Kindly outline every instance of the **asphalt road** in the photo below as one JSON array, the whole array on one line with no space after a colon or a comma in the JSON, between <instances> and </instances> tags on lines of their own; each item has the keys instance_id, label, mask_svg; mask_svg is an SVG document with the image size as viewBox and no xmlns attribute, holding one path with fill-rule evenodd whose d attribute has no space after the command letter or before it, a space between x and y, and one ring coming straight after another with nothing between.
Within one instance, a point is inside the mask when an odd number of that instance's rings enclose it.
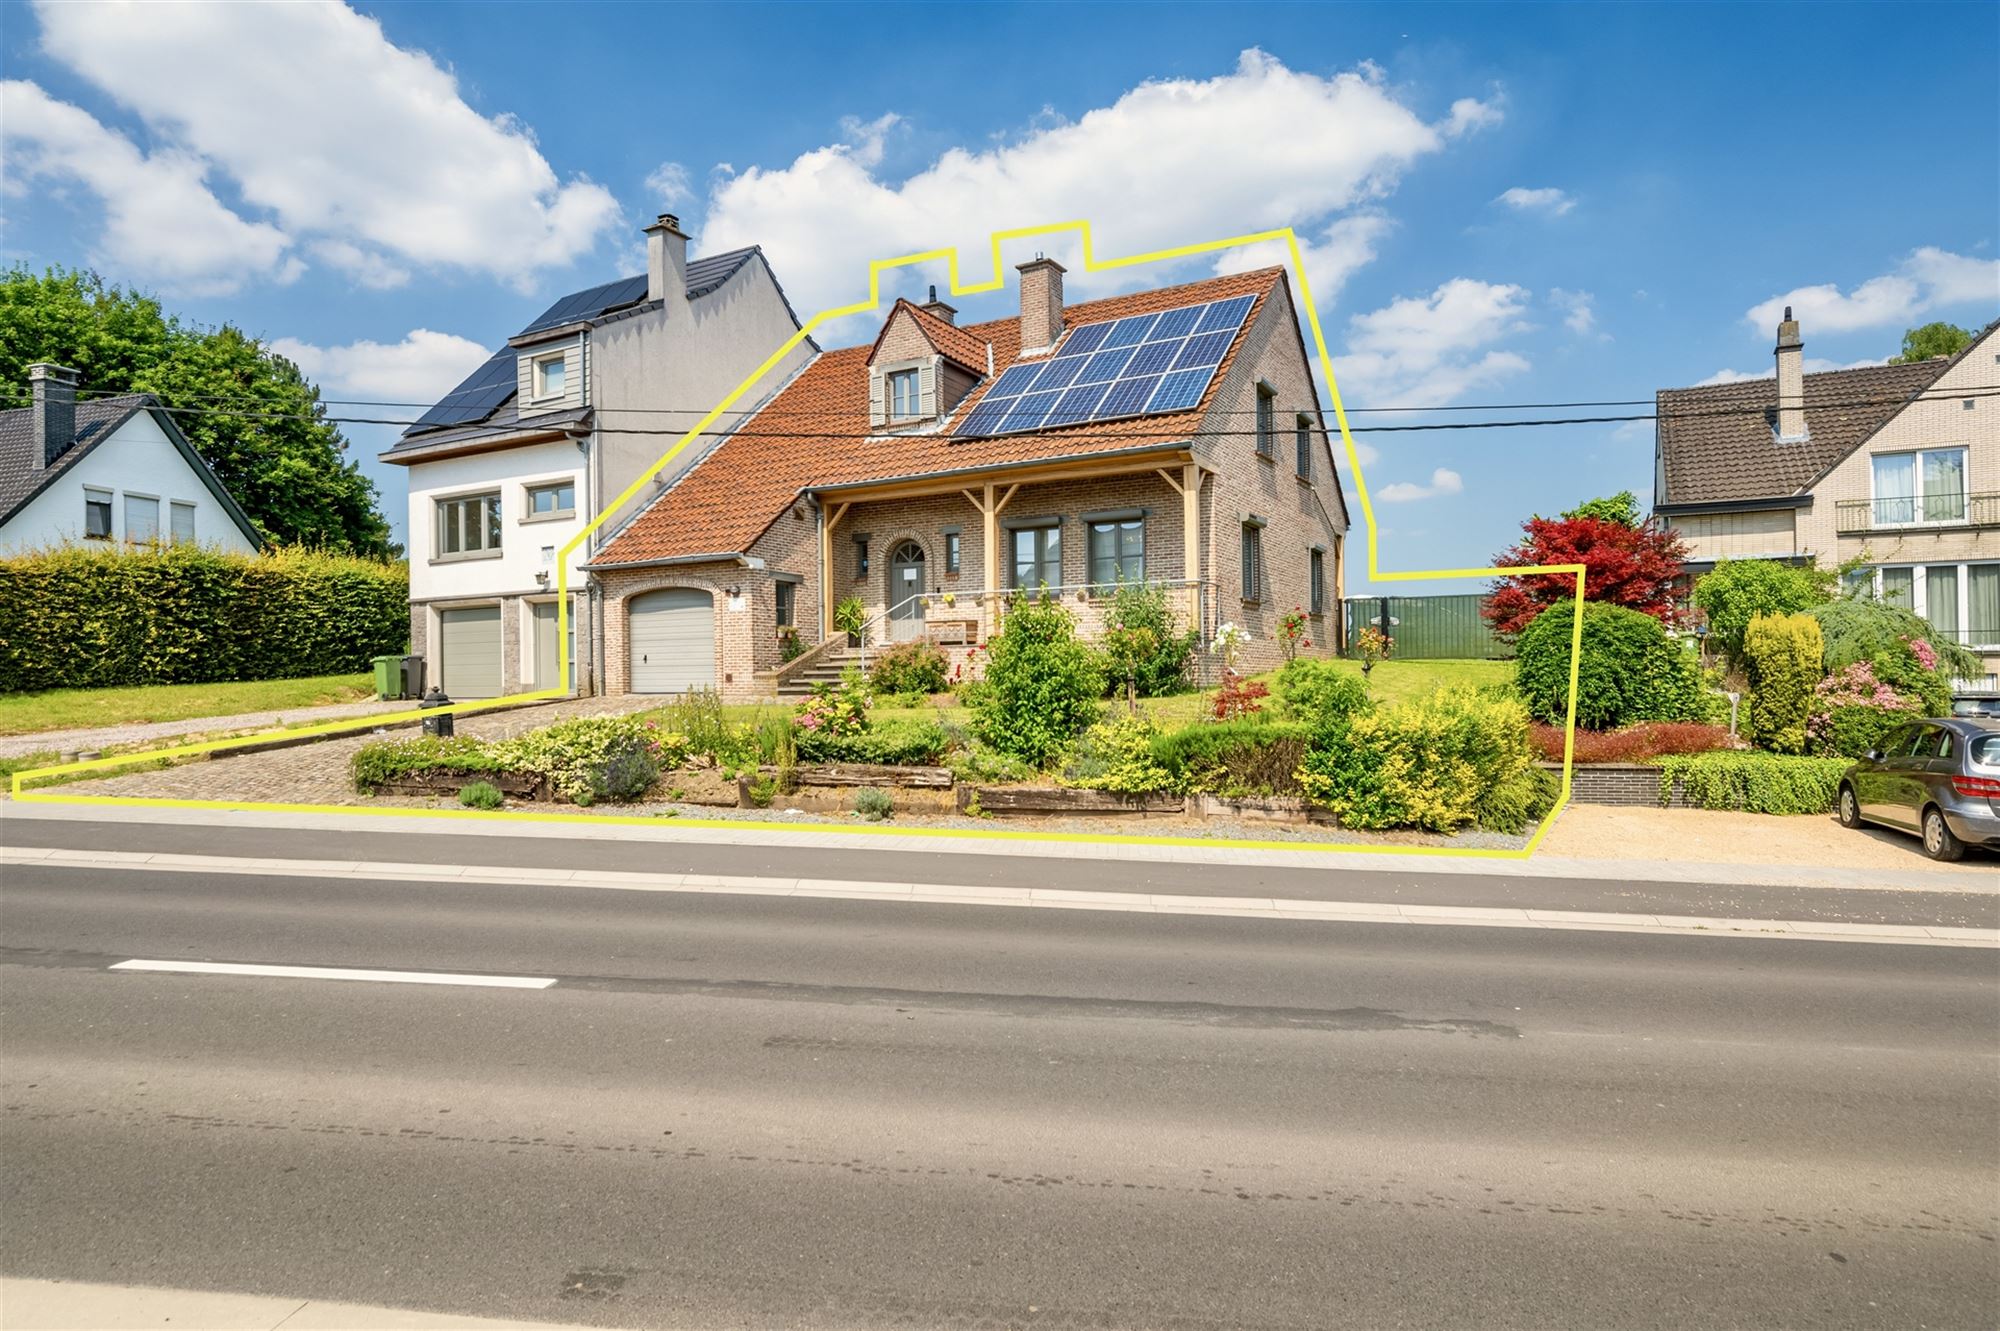
<instances>
[{"instance_id":1,"label":"asphalt road","mask_svg":"<svg viewBox=\"0 0 2000 1331\"><path fill-rule=\"evenodd\" d=\"M624 1326L1195 1328L2000 1325L2000 970L1992 950L1297 921L9 866L0 889L0 1268L13 1275L230 1290ZM556 978L538 991L112 971L128 957L397 968ZM1038 861L1033 872L1060 886L1070 862Z\"/></svg>"}]
</instances>

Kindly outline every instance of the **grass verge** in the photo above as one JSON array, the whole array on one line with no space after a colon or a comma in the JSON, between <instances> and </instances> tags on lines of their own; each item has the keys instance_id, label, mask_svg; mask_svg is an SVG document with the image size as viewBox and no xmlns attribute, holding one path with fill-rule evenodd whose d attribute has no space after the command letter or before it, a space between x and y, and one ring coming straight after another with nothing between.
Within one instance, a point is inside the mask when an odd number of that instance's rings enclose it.
<instances>
[{"instance_id":1,"label":"grass verge","mask_svg":"<svg viewBox=\"0 0 2000 1331\"><path fill-rule=\"evenodd\" d=\"M373 697L372 678L366 673L279 680L67 690L0 696L0 735L22 735L50 731L175 721L193 718L309 708L360 701Z\"/></svg>"}]
</instances>

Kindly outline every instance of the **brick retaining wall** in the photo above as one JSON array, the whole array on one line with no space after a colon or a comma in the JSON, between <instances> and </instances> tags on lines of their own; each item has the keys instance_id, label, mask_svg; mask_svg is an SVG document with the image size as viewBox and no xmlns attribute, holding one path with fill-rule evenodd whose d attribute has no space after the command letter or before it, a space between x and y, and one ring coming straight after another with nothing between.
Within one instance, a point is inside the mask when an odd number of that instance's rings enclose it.
<instances>
[{"instance_id":1,"label":"brick retaining wall","mask_svg":"<svg viewBox=\"0 0 2000 1331\"><path fill-rule=\"evenodd\" d=\"M1649 765L1616 763L1579 765L1572 768L1571 800L1578 803L1632 807L1663 807L1660 795L1660 769ZM1689 807L1677 787L1665 807ZM1544 763L1543 767L1553 772L1560 773L1560 764Z\"/></svg>"}]
</instances>

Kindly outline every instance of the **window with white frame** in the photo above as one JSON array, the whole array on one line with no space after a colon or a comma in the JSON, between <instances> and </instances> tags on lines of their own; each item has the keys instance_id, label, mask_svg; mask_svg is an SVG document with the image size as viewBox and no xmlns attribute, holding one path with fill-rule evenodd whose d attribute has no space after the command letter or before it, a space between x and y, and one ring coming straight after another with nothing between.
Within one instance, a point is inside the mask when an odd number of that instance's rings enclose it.
<instances>
[{"instance_id":1,"label":"window with white frame","mask_svg":"<svg viewBox=\"0 0 2000 1331\"><path fill-rule=\"evenodd\" d=\"M129 494L125 494L125 538L128 543L149 543L159 540L159 501L157 497Z\"/></svg>"},{"instance_id":2,"label":"window with white frame","mask_svg":"<svg viewBox=\"0 0 2000 1331\"><path fill-rule=\"evenodd\" d=\"M528 518L554 518L574 515L575 509L575 490L573 478L561 481L529 486L527 490Z\"/></svg>"},{"instance_id":3,"label":"window with white frame","mask_svg":"<svg viewBox=\"0 0 2000 1331\"><path fill-rule=\"evenodd\" d=\"M86 539L109 540L113 535L113 493L109 491L85 488L84 535Z\"/></svg>"},{"instance_id":4,"label":"window with white frame","mask_svg":"<svg viewBox=\"0 0 2000 1331\"><path fill-rule=\"evenodd\" d=\"M895 419L911 419L921 414L919 371L913 368L893 371L886 375L890 418Z\"/></svg>"},{"instance_id":5,"label":"window with white frame","mask_svg":"<svg viewBox=\"0 0 2000 1331\"><path fill-rule=\"evenodd\" d=\"M562 353L537 358L532 365L532 383L534 398L538 401L563 397L566 390L566 360Z\"/></svg>"},{"instance_id":6,"label":"window with white frame","mask_svg":"<svg viewBox=\"0 0 2000 1331\"><path fill-rule=\"evenodd\" d=\"M2000 562L1961 562L1879 567L1860 570L1852 579L1884 602L1912 611L1930 624L1938 636L1975 649L2000 651Z\"/></svg>"},{"instance_id":7,"label":"window with white frame","mask_svg":"<svg viewBox=\"0 0 2000 1331\"><path fill-rule=\"evenodd\" d=\"M193 544L196 540L196 507L192 502L174 501L170 504L170 532L172 542L176 544Z\"/></svg>"},{"instance_id":8,"label":"window with white frame","mask_svg":"<svg viewBox=\"0 0 2000 1331\"><path fill-rule=\"evenodd\" d=\"M496 556L501 550L501 500L498 492L438 500L436 506L436 557L441 560Z\"/></svg>"},{"instance_id":9,"label":"window with white frame","mask_svg":"<svg viewBox=\"0 0 2000 1331\"><path fill-rule=\"evenodd\" d=\"M1873 526L1964 521L1966 514L1966 449L1961 447L1876 455L1871 459L1873 495Z\"/></svg>"}]
</instances>

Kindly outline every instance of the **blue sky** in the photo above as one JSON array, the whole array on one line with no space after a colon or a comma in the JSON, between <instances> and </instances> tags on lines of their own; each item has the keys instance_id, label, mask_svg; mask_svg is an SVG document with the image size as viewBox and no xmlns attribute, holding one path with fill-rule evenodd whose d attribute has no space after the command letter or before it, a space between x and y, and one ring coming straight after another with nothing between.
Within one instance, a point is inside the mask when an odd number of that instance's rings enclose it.
<instances>
[{"instance_id":1,"label":"blue sky","mask_svg":"<svg viewBox=\"0 0 2000 1331\"><path fill-rule=\"evenodd\" d=\"M1904 327L1942 317L1973 327L2000 314L1999 8L1965 6L1452 6L674 7L7 5L0 22L7 259L94 266L202 322L229 321L285 347L336 397L402 400L432 397L557 295L641 267L638 226L671 206L704 249L762 242L803 313L860 295L867 257L981 239L987 230L1088 216L1104 253L1127 253L1289 223L1307 240L1315 292L1349 407L1649 397L1656 388L1769 370L1775 305L1799 305L1810 361L1839 366L1893 355ZM1554 511L1596 493L1651 487L1650 425L1369 437L1384 568L1484 565L1531 511ZM1212 273L1202 263L1069 284L1081 296ZM403 475L371 461L386 431L350 429L400 528ZM966 319L1004 313L1007 298L964 303ZM850 323L822 341L860 341L869 330Z\"/></svg>"}]
</instances>

